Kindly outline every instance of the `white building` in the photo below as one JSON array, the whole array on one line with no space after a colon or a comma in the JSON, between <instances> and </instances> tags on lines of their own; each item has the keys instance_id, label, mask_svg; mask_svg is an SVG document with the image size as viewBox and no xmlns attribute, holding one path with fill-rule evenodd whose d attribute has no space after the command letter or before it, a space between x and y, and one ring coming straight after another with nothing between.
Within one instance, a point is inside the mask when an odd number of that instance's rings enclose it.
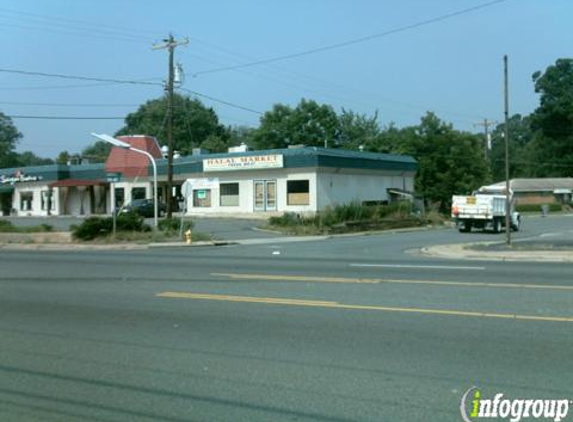
<instances>
[{"instance_id":1,"label":"white building","mask_svg":"<svg viewBox=\"0 0 573 422\"><path fill-rule=\"evenodd\" d=\"M414 177L418 166L413 157L311 147L302 147L276 150L246 151L218 154L200 154L175 159L173 167L173 185L174 209L184 209L187 215L235 216L258 215L262 217L284 213L314 214L331 206L356 202L360 203L383 204L412 194L414 189ZM124 150L113 148L106 164L77 165L73 166L59 165L0 170L0 205L3 213L22 216L61 215L85 215L110 213L114 202L119 206L134 199L151 197L153 192L150 165L140 154L130 154ZM159 147L153 137L133 136L121 139L158 155ZM159 186L159 201L165 198L167 162L160 157L157 161ZM109 173L120 174L120 181L112 185L107 181Z\"/></svg>"}]
</instances>

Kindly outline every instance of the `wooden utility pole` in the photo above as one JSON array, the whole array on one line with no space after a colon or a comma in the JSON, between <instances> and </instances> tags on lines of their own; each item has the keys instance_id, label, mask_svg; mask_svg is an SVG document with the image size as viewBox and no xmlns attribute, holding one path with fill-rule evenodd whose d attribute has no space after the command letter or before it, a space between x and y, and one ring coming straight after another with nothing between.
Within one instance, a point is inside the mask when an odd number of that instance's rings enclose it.
<instances>
[{"instance_id":1,"label":"wooden utility pole","mask_svg":"<svg viewBox=\"0 0 573 422\"><path fill-rule=\"evenodd\" d=\"M476 126L483 126L484 130L485 141L484 142L484 157L487 161L488 156L489 144L489 130L490 126L492 126L498 123L497 121L493 121L489 120L486 118L484 118L483 122L477 123L473 125Z\"/></svg>"},{"instance_id":2,"label":"wooden utility pole","mask_svg":"<svg viewBox=\"0 0 573 422\"><path fill-rule=\"evenodd\" d=\"M188 44L189 40L186 38L180 41L175 40L172 34L170 34L168 39L165 39L163 44L155 45L154 44L153 49L168 49L168 79L166 84L167 106L167 136L168 156L167 177L166 210L167 218L172 218L173 206L172 208L173 180L173 105L174 83L174 49L178 46Z\"/></svg>"},{"instance_id":3,"label":"wooden utility pole","mask_svg":"<svg viewBox=\"0 0 573 422\"><path fill-rule=\"evenodd\" d=\"M511 210L510 197L509 152L509 103L508 80L508 56L504 54L504 109L505 131L505 166L506 188L506 207L505 223L506 241L507 245L511 245L511 218L510 214Z\"/></svg>"}]
</instances>

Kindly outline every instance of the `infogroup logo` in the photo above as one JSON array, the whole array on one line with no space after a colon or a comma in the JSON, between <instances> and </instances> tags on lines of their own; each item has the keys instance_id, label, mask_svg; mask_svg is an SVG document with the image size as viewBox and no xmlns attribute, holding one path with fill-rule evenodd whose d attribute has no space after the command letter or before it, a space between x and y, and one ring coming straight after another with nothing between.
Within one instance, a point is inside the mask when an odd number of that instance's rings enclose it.
<instances>
[{"instance_id":1,"label":"infogroup logo","mask_svg":"<svg viewBox=\"0 0 573 422\"><path fill-rule=\"evenodd\" d=\"M511 422L519 422L523 419L539 419L552 420L555 422L559 422L566 418L573 401L566 399L510 399L504 398L504 393L496 393L492 399L487 399L482 396L482 392L478 387L474 386L467 390L462 397L460 407L461 415L464 422L471 422L483 419L495 418L502 419L507 419Z\"/></svg>"}]
</instances>

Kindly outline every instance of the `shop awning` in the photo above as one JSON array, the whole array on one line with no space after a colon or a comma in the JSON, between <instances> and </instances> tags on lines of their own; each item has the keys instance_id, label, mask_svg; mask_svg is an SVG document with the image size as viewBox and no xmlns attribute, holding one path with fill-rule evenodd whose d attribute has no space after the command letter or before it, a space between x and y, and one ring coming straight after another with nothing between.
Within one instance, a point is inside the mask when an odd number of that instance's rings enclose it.
<instances>
[{"instance_id":1,"label":"shop awning","mask_svg":"<svg viewBox=\"0 0 573 422\"><path fill-rule=\"evenodd\" d=\"M62 187L78 187L95 186L108 184L104 181L96 180L91 180L69 179L63 179L65 180L60 180L47 185L51 188Z\"/></svg>"},{"instance_id":2,"label":"shop awning","mask_svg":"<svg viewBox=\"0 0 573 422\"><path fill-rule=\"evenodd\" d=\"M0 194L5 193L10 193L14 192L14 186L10 185L6 185L8 186L0 186Z\"/></svg>"}]
</instances>

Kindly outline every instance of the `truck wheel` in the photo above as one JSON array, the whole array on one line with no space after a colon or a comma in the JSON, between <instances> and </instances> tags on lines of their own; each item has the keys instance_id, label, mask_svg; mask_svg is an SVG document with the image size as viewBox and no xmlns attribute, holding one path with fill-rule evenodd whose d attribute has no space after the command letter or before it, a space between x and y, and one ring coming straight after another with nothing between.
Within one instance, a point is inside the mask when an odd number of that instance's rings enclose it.
<instances>
[{"instance_id":1,"label":"truck wheel","mask_svg":"<svg viewBox=\"0 0 573 422\"><path fill-rule=\"evenodd\" d=\"M459 227L458 229L460 233L466 233L471 232L472 225L468 222L462 222Z\"/></svg>"},{"instance_id":2,"label":"truck wheel","mask_svg":"<svg viewBox=\"0 0 573 422\"><path fill-rule=\"evenodd\" d=\"M502 229L502 224L500 219L495 219L493 223L493 229L494 233L500 233Z\"/></svg>"}]
</instances>

